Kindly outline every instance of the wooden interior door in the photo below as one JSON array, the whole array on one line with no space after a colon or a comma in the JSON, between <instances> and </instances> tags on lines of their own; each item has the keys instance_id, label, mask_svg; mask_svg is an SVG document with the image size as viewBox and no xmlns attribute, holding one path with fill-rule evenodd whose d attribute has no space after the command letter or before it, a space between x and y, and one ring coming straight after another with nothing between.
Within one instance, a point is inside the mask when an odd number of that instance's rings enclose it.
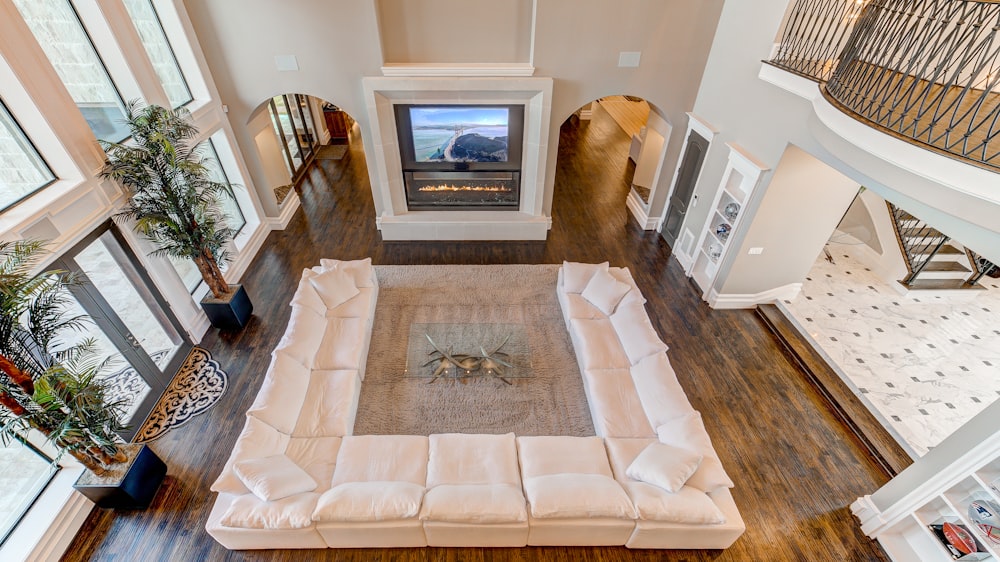
<instances>
[{"instance_id":1,"label":"wooden interior door","mask_svg":"<svg viewBox=\"0 0 1000 562\"><path fill-rule=\"evenodd\" d=\"M685 218L696 183L710 142L692 130L688 137L683 159L680 165L676 183L670 199L665 221L661 234L665 241L673 248Z\"/></svg>"}]
</instances>

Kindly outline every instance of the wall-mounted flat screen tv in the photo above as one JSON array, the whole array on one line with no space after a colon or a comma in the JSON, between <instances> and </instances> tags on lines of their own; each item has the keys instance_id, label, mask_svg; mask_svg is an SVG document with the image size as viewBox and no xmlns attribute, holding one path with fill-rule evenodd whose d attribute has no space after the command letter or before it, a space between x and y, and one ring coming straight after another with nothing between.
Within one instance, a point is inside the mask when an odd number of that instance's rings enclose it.
<instances>
[{"instance_id":1,"label":"wall-mounted flat screen tv","mask_svg":"<svg viewBox=\"0 0 1000 562\"><path fill-rule=\"evenodd\" d=\"M397 128L404 170L520 170L523 131L524 107L520 105L430 105L400 104L395 106Z\"/></svg>"}]
</instances>

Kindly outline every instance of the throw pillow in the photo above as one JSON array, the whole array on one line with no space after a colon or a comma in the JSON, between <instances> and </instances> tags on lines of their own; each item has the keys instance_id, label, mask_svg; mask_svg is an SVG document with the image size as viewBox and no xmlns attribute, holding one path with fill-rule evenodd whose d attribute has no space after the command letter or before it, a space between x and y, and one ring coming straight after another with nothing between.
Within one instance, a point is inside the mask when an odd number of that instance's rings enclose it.
<instances>
[{"instance_id":1,"label":"throw pillow","mask_svg":"<svg viewBox=\"0 0 1000 562\"><path fill-rule=\"evenodd\" d=\"M606 315L612 315L621 299L631 290L630 286L619 281L606 271L598 271L591 278L582 292L581 296L599 309Z\"/></svg>"},{"instance_id":2,"label":"throw pillow","mask_svg":"<svg viewBox=\"0 0 1000 562\"><path fill-rule=\"evenodd\" d=\"M321 315L326 315L327 308L323 300L310 282L311 277L316 277L317 273L309 269L304 269L299 283L290 303L290 306L297 307L305 307Z\"/></svg>"},{"instance_id":3,"label":"throw pillow","mask_svg":"<svg viewBox=\"0 0 1000 562\"><path fill-rule=\"evenodd\" d=\"M634 301L629 303L622 302L610 319L626 354L629 358L631 364L635 365L648 356L658 353L667 351L668 346L661 341L646 312L642 302Z\"/></svg>"},{"instance_id":4,"label":"throw pillow","mask_svg":"<svg viewBox=\"0 0 1000 562\"><path fill-rule=\"evenodd\" d=\"M563 290L567 293L581 293L584 289L591 278L597 271L607 271L609 268L609 262L605 262L598 264L590 264L563 261Z\"/></svg>"},{"instance_id":5,"label":"throw pillow","mask_svg":"<svg viewBox=\"0 0 1000 562\"><path fill-rule=\"evenodd\" d=\"M335 270L345 272L353 277L357 287L362 288L370 288L375 286L374 279L374 274L371 259L370 257L364 259L347 261L324 259L320 260L322 266L328 270Z\"/></svg>"},{"instance_id":6,"label":"throw pillow","mask_svg":"<svg viewBox=\"0 0 1000 562\"><path fill-rule=\"evenodd\" d=\"M690 486L708 493L724 488L733 488L734 484L725 471L713 448L710 438L705 429L699 412L696 411L673 419L658 427L657 432L660 443L697 452L703 455L702 463L686 484Z\"/></svg>"},{"instance_id":7,"label":"throw pillow","mask_svg":"<svg viewBox=\"0 0 1000 562\"><path fill-rule=\"evenodd\" d=\"M360 293L351 275L342 271L333 270L309 278L309 282L316 291L328 309L334 308L356 296Z\"/></svg>"},{"instance_id":8,"label":"throw pillow","mask_svg":"<svg viewBox=\"0 0 1000 562\"><path fill-rule=\"evenodd\" d=\"M651 443L639 454L626 470L626 475L630 478L651 484L672 493L677 493L695 472L699 466L703 458L700 454L690 451L659 443Z\"/></svg>"},{"instance_id":9,"label":"throw pillow","mask_svg":"<svg viewBox=\"0 0 1000 562\"><path fill-rule=\"evenodd\" d=\"M246 460L235 463L234 470L237 476L252 493L263 501L272 501L282 499L293 495L312 491L316 489L317 484L310 475L285 455L280 454L262 458Z\"/></svg>"}]
</instances>

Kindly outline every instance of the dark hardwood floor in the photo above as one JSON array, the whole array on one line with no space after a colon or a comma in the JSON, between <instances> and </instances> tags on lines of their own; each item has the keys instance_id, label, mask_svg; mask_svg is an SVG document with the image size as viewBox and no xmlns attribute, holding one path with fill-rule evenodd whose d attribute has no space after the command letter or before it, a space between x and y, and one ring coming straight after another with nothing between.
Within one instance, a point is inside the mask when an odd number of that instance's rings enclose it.
<instances>
[{"instance_id":1,"label":"dark hardwood floor","mask_svg":"<svg viewBox=\"0 0 1000 562\"><path fill-rule=\"evenodd\" d=\"M150 445L169 465L169 475L150 509L137 512L94 511L68 549L65 560L180 561L210 560L471 561L541 560L576 561L733 561L888 560L876 543L864 536L847 508L854 499L877 489L888 479L752 311L714 311L705 305L657 233L641 231L627 213L624 200L628 192L627 137L612 121L571 122L562 128L553 209L553 227L546 242L434 243L384 243L377 232L364 154L356 137L345 161L317 160L301 187L302 206L286 230L272 233L243 280L256 306L250 325L238 333L210 332L202 343L230 374L231 386L219 405ZM648 301L650 316L670 350L671 361L694 406L701 411L719 455L736 485L732 493L747 525L747 532L727 551L632 551L623 547L585 548L340 550L228 552L212 540L203 529L215 495L208 490L226 460L289 317L289 302L301 271L325 257L351 259L371 256L376 264L472 264L557 263L566 260L610 263L629 267Z\"/></svg>"}]
</instances>

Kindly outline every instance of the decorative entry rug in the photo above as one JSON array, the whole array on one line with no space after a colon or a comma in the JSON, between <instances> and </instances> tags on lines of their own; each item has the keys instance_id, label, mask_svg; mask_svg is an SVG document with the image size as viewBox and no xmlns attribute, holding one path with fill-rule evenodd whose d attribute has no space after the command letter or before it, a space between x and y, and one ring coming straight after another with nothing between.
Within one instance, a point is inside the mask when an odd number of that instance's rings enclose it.
<instances>
[{"instance_id":1,"label":"decorative entry rug","mask_svg":"<svg viewBox=\"0 0 1000 562\"><path fill-rule=\"evenodd\" d=\"M320 148L316 155L316 159L322 159L339 160L343 159L347 152L348 145L327 145Z\"/></svg>"},{"instance_id":2,"label":"decorative entry rug","mask_svg":"<svg viewBox=\"0 0 1000 562\"><path fill-rule=\"evenodd\" d=\"M188 357L133 440L138 443L152 441L162 436L170 429L182 426L192 418L206 411L218 403L228 387L228 377L206 349L194 347Z\"/></svg>"},{"instance_id":3,"label":"decorative entry rug","mask_svg":"<svg viewBox=\"0 0 1000 562\"><path fill-rule=\"evenodd\" d=\"M355 434L398 434L425 435L450 432L499 434L593 436L594 432L581 377L556 296L558 265L476 266L375 266L380 285L369 356L354 430ZM491 377L440 380L428 385L428 379L404 376L410 324L441 322L523 324L531 350L531 376L513 379L510 385Z\"/></svg>"}]
</instances>

